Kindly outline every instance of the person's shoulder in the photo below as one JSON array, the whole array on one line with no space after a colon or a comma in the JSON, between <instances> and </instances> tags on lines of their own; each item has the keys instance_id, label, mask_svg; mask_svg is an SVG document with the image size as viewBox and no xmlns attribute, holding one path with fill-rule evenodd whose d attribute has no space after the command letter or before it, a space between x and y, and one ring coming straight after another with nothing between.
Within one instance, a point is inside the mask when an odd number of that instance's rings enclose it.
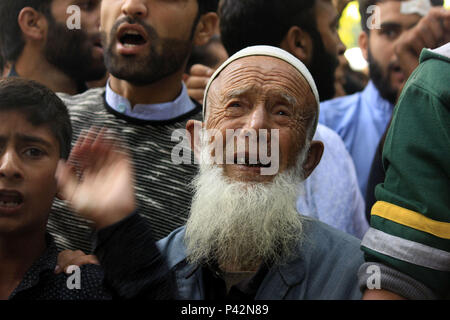
<instances>
[{"instance_id":1,"label":"person's shoulder","mask_svg":"<svg viewBox=\"0 0 450 320\"><path fill-rule=\"evenodd\" d=\"M320 104L320 112L329 112L333 111L333 110L337 112L340 111L344 111L348 109L356 106L360 98L361 93L362 91L361 92L357 92L353 94L335 98L329 100L323 101Z\"/></svg>"},{"instance_id":2,"label":"person's shoulder","mask_svg":"<svg viewBox=\"0 0 450 320\"><path fill-rule=\"evenodd\" d=\"M74 95L70 95L63 93L57 93L57 94L65 104L69 110L76 108L87 108L91 109L97 106L103 108L104 104L104 98L105 88L93 88L95 89L90 89L80 94Z\"/></svg>"},{"instance_id":3,"label":"person's shoulder","mask_svg":"<svg viewBox=\"0 0 450 320\"><path fill-rule=\"evenodd\" d=\"M183 226L178 228L173 231L166 237L156 242L156 246L157 246L161 253L165 258L170 268L176 265L182 261L186 258L186 249L184 244L185 226Z\"/></svg>"},{"instance_id":4,"label":"person's shoulder","mask_svg":"<svg viewBox=\"0 0 450 320\"><path fill-rule=\"evenodd\" d=\"M299 251L301 259L299 260L304 267L306 272L307 285L307 299L359 299L361 296L357 281L357 272L360 266L364 263L363 254L360 248L360 240L351 235L336 229L321 222L315 219L305 218L304 225L304 235Z\"/></svg>"},{"instance_id":5,"label":"person's shoulder","mask_svg":"<svg viewBox=\"0 0 450 320\"><path fill-rule=\"evenodd\" d=\"M326 125L331 128L336 130L342 126L345 126L345 123L353 117L351 115L357 112L358 108L361 103L361 97L362 91L353 94L324 101L320 103L319 120L321 123Z\"/></svg>"},{"instance_id":6,"label":"person's shoulder","mask_svg":"<svg viewBox=\"0 0 450 320\"><path fill-rule=\"evenodd\" d=\"M448 60L446 61L450 62L450 42L448 42L448 43L437 48L430 50L432 49L424 49L421 57L420 58L421 61L426 60L426 58L439 59Z\"/></svg>"},{"instance_id":7,"label":"person's shoulder","mask_svg":"<svg viewBox=\"0 0 450 320\"><path fill-rule=\"evenodd\" d=\"M415 93L418 90L428 95L434 96L447 105L450 101L450 92L448 89L448 85L450 82L450 58L446 57L441 54L435 53L435 51L427 50L423 50L421 57L421 62L415 70L408 80L402 93L404 92L408 92L412 89ZM450 55L450 44L447 44L449 53Z\"/></svg>"},{"instance_id":8,"label":"person's shoulder","mask_svg":"<svg viewBox=\"0 0 450 320\"><path fill-rule=\"evenodd\" d=\"M345 146L344 143L342 139L335 131L323 124L318 123L317 129L313 139L322 141L331 147L340 148L338 149L344 148L345 150Z\"/></svg>"},{"instance_id":9,"label":"person's shoulder","mask_svg":"<svg viewBox=\"0 0 450 320\"><path fill-rule=\"evenodd\" d=\"M339 260L350 262L354 260L356 264L364 262L362 252L360 249L360 240L349 234L328 225L316 219L305 218L304 223L304 238L302 248L310 251L315 260L319 261L323 259L325 256L332 257L331 259L339 258Z\"/></svg>"},{"instance_id":10,"label":"person's shoulder","mask_svg":"<svg viewBox=\"0 0 450 320\"><path fill-rule=\"evenodd\" d=\"M339 134L330 128L322 124L319 124L315 133L313 140L318 140L323 142L324 146L324 151L321 162L320 161L319 166L322 162L323 164L328 163L327 167L341 165L345 164L345 170L348 170L349 166L354 167L353 161L349 153L346 148L343 140Z\"/></svg>"}]
</instances>

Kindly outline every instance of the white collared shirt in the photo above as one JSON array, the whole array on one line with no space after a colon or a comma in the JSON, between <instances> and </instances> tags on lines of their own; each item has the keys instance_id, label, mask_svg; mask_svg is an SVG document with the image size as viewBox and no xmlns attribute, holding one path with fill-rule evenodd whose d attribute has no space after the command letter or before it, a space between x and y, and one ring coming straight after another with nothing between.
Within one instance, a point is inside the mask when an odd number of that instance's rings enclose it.
<instances>
[{"instance_id":1,"label":"white collared shirt","mask_svg":"<svg viewBox=\"0 0 450 320\"><path fill-rule=\"evenodd\" d=\"M136 104L132 109L129 101L112 90L108 81L105 94L106 102L110 107L119 113L132 118L149 121L166 121L171 120L188 113L196 108L195 104L188 95L186 86L182 82L182 90L179 96L174 101L156 104Z\"/></svg>"}]
</instances>

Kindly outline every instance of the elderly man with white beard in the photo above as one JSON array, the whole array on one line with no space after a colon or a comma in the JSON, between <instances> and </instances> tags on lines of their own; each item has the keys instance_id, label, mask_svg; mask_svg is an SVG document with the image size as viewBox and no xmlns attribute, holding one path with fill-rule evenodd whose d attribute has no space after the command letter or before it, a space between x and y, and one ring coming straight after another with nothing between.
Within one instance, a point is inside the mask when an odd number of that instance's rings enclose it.
<instances>
[{"instance_id":1,"label":"elderly man with white beard","mask_svg":"<svg viewBox=\"0 0 450 320\"><path fill-rule=\"evenodd\" d=\"M167 237L157 242L157 247L170 272L175 275L179 299L236 299L241 300L276 299L360 299L361 295L357 281L357 271L364 259L357 239L314 219L298 215L295 204L299 192L298 185L309 176L319 162L323 151L323 144L319 141L311 141L318 123L319 103L316 86L308 70L299 60L282 49L266 46L253 46L240 51L228 59L211 78L206 90L204 105L204 123L191 120L187 124L194 150L200 159L200 170L193 184L195 193L189 218L185 226L175 230ZM149 265L154 267L155 251L147 253L145 249L154 247L150 234L152 230L137 213L111 216L105 213L94 216L96 224L103 227L98 231L99 245L96 250L106 274L115 281L112 285L118 290L127 290L129 296L145 296L146 284L154 281L154 275L146 271ZM243 137L248 137L247 133L265 130L270 133L258 137L260 144L265 138L273 166L278 170L273 174L265 174L269 168L262 161L259 153L255 163L250 162L251 151L247 142L245 152L241 153L232 148L232 160L243 157L242 161L219 161L226 153L231 141L220 141L218 133L225 139L229 129L240 131ZM212 140L210 132L216 133Z\"/></svg>"}]
</instances>

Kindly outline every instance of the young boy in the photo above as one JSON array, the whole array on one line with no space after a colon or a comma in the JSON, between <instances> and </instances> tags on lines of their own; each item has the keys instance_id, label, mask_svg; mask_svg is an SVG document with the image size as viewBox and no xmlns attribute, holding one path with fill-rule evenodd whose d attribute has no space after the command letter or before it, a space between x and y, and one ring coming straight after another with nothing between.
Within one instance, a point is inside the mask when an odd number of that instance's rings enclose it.
<instances>
[{"instance_id":1,"label":"young boy","mask_svg":"<svg viewBox=\"0 0 450 320\"><path fill-rule=\"evenodd\" d=\"M0 296L0 300L11 299L106 299L111 297L103 285L103 273L100 266L92 265L85 265L71 275L54 273L58 253L52 236L45 230L52 203L57 191L55 172L60 158L67 159L70 152L72 130L67 108L59 98L47 88L35 82L17 78L0 80Z\"/></svg>"}]
</instances>

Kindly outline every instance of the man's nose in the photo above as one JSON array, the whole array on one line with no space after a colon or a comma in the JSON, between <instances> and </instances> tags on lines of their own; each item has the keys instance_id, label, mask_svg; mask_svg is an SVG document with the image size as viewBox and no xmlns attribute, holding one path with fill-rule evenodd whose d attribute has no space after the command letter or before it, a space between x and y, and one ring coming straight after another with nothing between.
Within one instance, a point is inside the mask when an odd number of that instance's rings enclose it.
<instances>
[{"instance_id":1,"label":"man's nose","mask_svg":"<svg viewBox=\"0 0 450 320\"><path fill-rule=\"evenodd\" d=\"M267 111L264 105L259 105L255 107L254 108L249 115L247 120L246 127L248 129L252 129L257 131L261 129L268 129L268 116Z\"/></svg>"},{"instance_id":2,"label":"man's nose","mask_svg":"<svg viewBox=\"0 0 450 320\"><path fill-rule=\"evenodd\" d=\"M23 173L18 164L18 160L17 157L13 151L7 151L0 155L0 178L3 179L9 179L9 180L13 179L17 180L23 178Z\"/></svg>"},{"instance_id":3,"label":"man's nose","mask_svg":"<svg viewBox=\"0 0 450 320\"><path fill-rule=\"evenodd\" d=\"M344 54L346 50L346 48L345 44L344 44L338 34L338 44L337 48L338 50L338 54L339 56Z\"/></svg>"},{"instance_id":4,"label":"man's nose","mask_svg":"<svg viewBox=\"0 0 450 320\"><path fill-rule=\"evenodd\" d=\"M127 16L131 16L135 18L145 18L148 12L146 1L142 0L125 0L122 6L122 13Z\"/></svg>"}]
</instances>

